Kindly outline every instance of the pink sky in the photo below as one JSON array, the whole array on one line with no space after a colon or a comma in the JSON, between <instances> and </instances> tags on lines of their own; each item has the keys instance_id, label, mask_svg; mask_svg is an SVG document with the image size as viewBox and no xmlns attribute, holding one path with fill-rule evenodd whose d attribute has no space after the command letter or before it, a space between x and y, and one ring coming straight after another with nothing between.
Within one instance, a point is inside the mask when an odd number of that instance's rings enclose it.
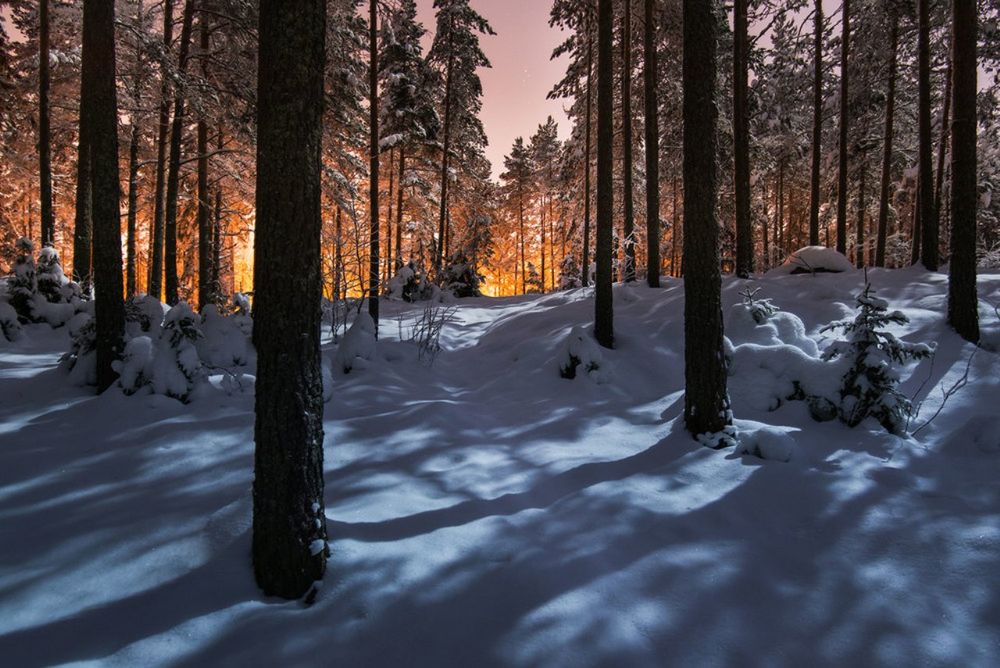
<instances>
[{"instance_id":1,"label":"pink sky","mask_svg":"<svg viewBox=\"0 0 1000 668\"><path fill-rule=\"evenodd\" d=\"M486 153L492 164L495 177L503 171L503 158L517 136L530 137L549 114L559 123L560 137L567 138L570 128L563 107L565 100L550 101L544 97L565 71L565 60L550 61L552 50L563 38L558 30L549 27L548 22L551 4L550 0L471 0L471 5L489 21L497 35L482 38L482 48L494 67L480 72L484 90L482 119L489 141ZM433 0L417 0L421 21L431 34L435 28Z\"/></svg>"}]
</instances>

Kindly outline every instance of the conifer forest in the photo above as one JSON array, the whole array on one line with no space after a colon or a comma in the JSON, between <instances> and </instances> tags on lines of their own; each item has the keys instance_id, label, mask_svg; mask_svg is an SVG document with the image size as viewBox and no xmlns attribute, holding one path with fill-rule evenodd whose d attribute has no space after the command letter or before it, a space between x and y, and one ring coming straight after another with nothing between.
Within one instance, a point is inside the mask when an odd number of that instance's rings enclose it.
<instances>
[{"instance_id":1,"label":"conifer forest","mask_svg":"<svg viewBox=\"0 0 1000 668\"><path fill-rule=\"evenodd\" d=\"M0 666L595 666L999 666L1000 640L1000 0L0 0Z\"/></svg>"}]
</instances>

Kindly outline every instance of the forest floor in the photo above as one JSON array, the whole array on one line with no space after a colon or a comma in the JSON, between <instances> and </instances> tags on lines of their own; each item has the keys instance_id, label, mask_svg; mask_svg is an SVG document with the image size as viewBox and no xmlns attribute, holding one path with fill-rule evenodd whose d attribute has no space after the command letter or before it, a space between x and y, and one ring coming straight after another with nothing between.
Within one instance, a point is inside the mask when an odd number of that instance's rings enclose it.
<instances>
[{"instance_id":1,"label":"forest floor","mask_svg":"<svg viewBox=\"0 0 1000 668\"><path fill-rule=\"evenodd\" d=\"M127 397L117 388L99 396L69 385L56 360L69 346L66 331L31 325L21 340L0 349L0 664L17 668L65 663L107 665L567 666L758 665L1000 665L1000 326L990 305L1000 303L1000 274L980 276L984 348L976 352L945 327L947 276L909 269L869 272L877 293L912 321L893 330L906 341L937 343L937 354L904 370L902 390L925 400L914 429L941 408L942 392L968 372L968 382L914 438L897 439L869 420L856 429L812 420L804 403L767 401L780 370L764 355L757 371L745 362L729 381L738 426L744 437L781 444L791 461L770 461L702 447L683 430L683 286L673 279L662 289L615 287L616 349L604 354L604 380L559 378L557 354L572 325L589 325L593 308L589 290L520 298L460 300L434 365L418 360L415 344L396 340L423 307L395 303L385 306L377 358L366 368L336 376L325 416L326 503L331 551L325 583L312 607L262 598L254 584L249 559L253 438L252 383L243 392L205 391L189 404L150 394ZM822 326L853 314L863 274L766 277L753 282L777 307L801 320L805 337L824 349L831 339ZM728 323L745 282L726 278L723 296Z\"/></svg>"}]
</instances>

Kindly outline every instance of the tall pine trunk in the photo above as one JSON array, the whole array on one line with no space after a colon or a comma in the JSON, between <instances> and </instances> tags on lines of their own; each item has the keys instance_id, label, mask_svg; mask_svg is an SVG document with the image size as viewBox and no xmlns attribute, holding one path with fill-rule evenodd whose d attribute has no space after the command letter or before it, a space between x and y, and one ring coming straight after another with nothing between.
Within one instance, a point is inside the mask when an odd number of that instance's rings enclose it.
<instances>
[{"instance_id":1,"label":"tall pine trunk","mask_svg":"<svg viewBox=\"0 0 1000 668\"><path fill-rule=\"evenodd\" d=\"M185 102L183 91L177 90L175 94L175 101L170 143L170 149L166 187L164 235L165 235L165 284L166 300L168 304L175 305L179 302L177 264L177 215ZM194 0L186 0L183 13L182 31L180 37L178 71L182 77L186 71L194 8Z\"/></svg>"},{"instance_id":2,"label":"tall pine trunk","mask_svg":"<svg viewBox=\"0 0 1000 668\"><path fill-rule=\"evenodd\" d=\"M885 111L885 126L883 144L883 156L880 188L878 221L875 262L875 266L884 268L888 227L889 202L891 183L891 173L893 146L895 99L897 64L899 22L897 14L893 13L891 17L889 65L888 74L888 86Z\"/></svg>"},{"instance_id":3,"label":"tall pine trunk","mask_svg":"<svg viewBox=\"0 0 1000 668\"><path fill-rule=\"evenodd\" d=\"M919 145L919 197L921 234L920 235L920 259L926 269L936 271L938 267L939 232L934 199L931 115L930 52L929 0L918 0L918 123Z\"/></svg>"},{"instance_id":4,"label":"tall pine trunk","mask_svg":"<svg viewBox=\"0 0 1000 668\"><path fill-rule=\"evenodd\" d=\"M255 452L253 494L253 565L257 584L265 594L291 599L302 597L324 575L328 553L324 501L323 452L323 395L319 342L322 291L320 190L325 42L325 0L260 0L257 130L257 161L254 324L258 359L255 406Z\"/></svg>"},{"instance_id":5,"label":"tall pine trunk","mask_svg":"<svg viewBox=\"0 0 1000 668\"><path fill-rule=\"evenodd\" d=\"M660 286L661 263L660 258L660 195L659 172L659 135L657 82L658 64L656 44L656 26L654 0L644 0L644 105L646 168L646 212L647 234L647 282L649 286L655 288Z\"/></svg>"},{"instance_id":6,"label":"tall pine trunk","mask_svg":"<svg viewBox=\"0 0 1000 668\"><path fill-rule=\"evenodd\" d=\"M814 12L814 70L813 115L811 169L809 223L809 245L820 245L819 231L820 181L822 129L822 89L823 43L822 39L823 27L823 17L822 0L816 0Z\"/></svg>"},{"instance_id":7,"label":"tall pine trunk","mask_svg":"<svg viewBox=\"0 0 1000 668\"><path fill-rule=\"evenodd\" d=\"M838 153L839 162L838 171L838 206L836 228L836 250L846 256L847 228L848 171L849 85L850 17L850 0L843 0L842 9L841 69L840 88L839 148Z\"/></svg>"},{"instance_id":8,"label":"tall pine trunk","mask_svg":"<svg viewBox=\"0 0 1000 668\"><path fill-rule=\"evenodd\" d=\"M590 268L591 207L592 192L591 167L592 141L592 118L593 96L592 92L593 74L593 40L592 27L593 5L588 0L586 20L587 40L586 124L585 133L584 190L584 220L582 254L581 285L586 288L589 284Z\"/></svg>"},{"instance_id":9,"label":"tall pine trunk","mask_svg":"<svg viewBox=\"0 0 1000 668\"><path fill-rule=\"evenodd\" d=\"M952 97L952 83L953 75L951 58L949 54L949 59L946 71L941 130L938 148L934 200L935 213L940 224L940 218L942 207L942 197L944 178L946 167L945 158L947 153L950 125L950 117Z\"/></svg>"},{"instance_id":10,"label":"tall pine trunk","mask_svg":"<svg viewBox=\"0 0 1000 668\"><path fill-rule=\"evenodd\" d=\"M169 78L167 72L167 55L161 63L160 101L158 125L154 202L154 213L150 236L150 254L147 285L147 293L158 299L162 299L164 227L164 190L166 153L170 116L169 91ZM165 0L163 12L163 49L165 54L169 54L173 31L173 0Z\"/></svg>"},{"instance_id":11,"label":"tall pine trunk","mask_svg":"<svg viewBox=\"0 0 1000 668\"><path fill-rule=\"evenodd\" d=\"M374 322L376 338L378 333L379 313L380 227L379 206L379 168L378 59L377 0L369 0L370 13L369 22L369 100L370 146L369 211L370 216L368 308L369 314Z\"/></svg>"},{"instance_id":12,"label":"tall pine trunk","mask_svg":"<svg viewBox=\"0 0 1000 668\"><path fill-rule=\"evenodd\" d=\"M406 156L405 143L401 143L399 151L398 168L397 205L395 235L395 253L393 265L394 272L399 270L403 265L401 244L402 242L402 233L404 206L404 185Z\"/></svg>"},{"instance_id":13,"label":"tall pine trunk","mask_svg":"<svg viewBox=\"0 0 1000 668\"><path fill-rule=\"evenodd\" d=\"M91 205L93 226L93 263L94 267L97 381L98 392L106 390L118 377L111 365L121 354L124 331L124 317L120 220L120 189L118 163L118 117L116 91L114 0L88 0L84 2L81 107L82 114L81 133L89 149Z\"/></svg>"},{"instance_id":14,"label":"tall pine trunk","mask_svg":"<svg viewBox=\"0 0 1000 668\"><path fill-rule=\"evenodd\" d=\"M622 29L622 68L621 85L622 107L623 143L622 176L623 180L623 208L624 212L623 229L623 240L624 262L623 280L627 282L635 281L636 276L635 269L636 262L634 216L633 155L633 137L631 104L632 74L632 51L631 0L624 0L624 7Z\"/></svg>"},{"instance_id":15,"label":"tall pine trunk","mask_svg":"<svg viewBox=\"0 0 1000 668\"><path fill-rule=\"evenodd\" d=\"M198 203L197 210L198 232L198 306L200 312L206 305L216 302L216 297L213 290L212 269L212 240L213 232L211 216L211 207L209 187L208 126L204 113L199 116L197 127L198 158L197 163L197 189ZM199 54L201 58L201 69L202 77L208 79L208 56L210 44L210 36L207 13L201 12L199 19Z\"/></svg>"},{"instance_id":16,"label":"tall pine trunk","mask_svg":"<svg viewBox=\"0 0 1000 668\"><path fill-rule=\"evenodd\" d=\"M948 323L967 341L975 342L979 341L978 305L976 281L977 194L977 115L976 108L977 86L977 13L976 0L953 0L952 9L953 33L953 101L951 177L951 255L949 271Z\"/></svg>"},{"instance_id":17,"label":"tall pine trunk","mask_svg":"<svg viewBox=\"0 0 1000 668\"><path fill-rule=\"evenodd\" d=\"M718 112L715 99L717 72L716 58L718 25L714 0L683 0L683 17L684 225L685 301L684 312L685 350L685 426L693 436L722 432L732 421L727 391L722 319L719 226L715 211L717 198L717 126Z\"/></svg>"},{"instance_id":18,"label":"tall pine trunk","mask_svg":"<svg viewBox=\"0 0 1000 668\"><path fill-rule=\"evenodd\" d=\"M613 0L598 0L597 135L597 221L595 295L595 337L599 344L607 348L614 347L612 275L613 195L613 63L612 44Z\"/></svg>"},{"instance_id":19,"label":"tall pine trunk","mask_svg":"<svg viewBox=\"0 0 1000 668\"><path fill-rule=\"evenodd\" d=\"M733 108L734 158L734 174L736 229L736 275L742 278L748 278L753 271L753 241L751 223L749 145L748 73L749 44L748 39L748 0L734 0Z\"/></svg>"},{"instance_id":20,"label":"tall pine trunk","mask_svg":"<svg viewBox=\"0 0 1000 668\"><path fill-rule=\"evenodd\" d=\"M41 226L41 242L43 246L54 244L55 227L52 200L51 150L49 99L50 78L49 55L49 34L50 30L49 9L49 0L40 0L39 15L39 97L38 108L39 112L38 133L39 187Z\"/></svg>"},{"instance_id":21,"label":"tall pine trunk","mask_svg":"<svg viewBox=\"0 0 1000 668\"><path fill-rule=\"evenodd\" d=\"M436 273L441 273L445 250L444 245L447 232L449 169L449 157L451 146L451 130L452 82L452 76L454 65L454 57L453 30L449 30L448 62L446 68L444 97L443 142L438 230L438 239L436 244L435 263Z\"/></svg>"},{"instance_id":22,"label":"tall pine trunk","mask_svg":"<svg viewBox=\"0 0 1000 668\"><path fill-rule=\"evenodd\" d=\"M127 250L126 273L126 296L130 298L134 296L137 290L136 281L136 226L138 195L138 165L139 129L133 118L130 136L129 153L129 168L127 204L127 237L126 246Z\"/></svg>"}]
</instances>

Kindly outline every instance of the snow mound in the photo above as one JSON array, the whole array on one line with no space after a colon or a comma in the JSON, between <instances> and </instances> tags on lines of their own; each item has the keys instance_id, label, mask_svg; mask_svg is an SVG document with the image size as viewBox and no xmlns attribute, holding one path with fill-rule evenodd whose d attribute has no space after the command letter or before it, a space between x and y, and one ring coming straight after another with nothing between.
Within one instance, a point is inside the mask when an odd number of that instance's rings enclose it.
<instances>
[{"instance_id":1,"label":"snow mound","mask_svg":"<svg viewBox=\"0 0 1000 668\"><path fill-rule=\"evenodd\" d=\"M22 329L16 311L11 305L4 301L0 301L0 341L9 341L13 342L21 337Z\"/></svg>"},{"instance_id":2,"label":"snow mound","mask_svg":"<svg viewBox=\"0 0 1000 668\"><path fill-rule=\"evenodd\" d=\"M599 384L607 382L610 378L610 371L606 364L600 347L592 336L580 326L574 326L560 347L557 355L561 377L568 379L577 378L578 368L582 369L590 379Z\"/></svg>"},{"instance_id":3,"label":"snow mound","mask_svg":"<svg viewBox=\"0 0 1000 668\"><path fill-rule=\"evenodd\" d=\"M842 254L833 249L820 246L807 246L796 251L789 256L783 264L767 272L766 277L810 273L839 273L852 271L854 267L848 259Z\"/></svg>"},{"instance_id":4,"label":"snow mound","mask_svg":"<svg viewBox=\"0 0 1000 668\"><path fill-rule=\"evenodd\" d=\"M375 323L367 312L360 312L340 343L334 356L335 367L341 370L344 374L348 374L354 369L366 369L374 356L376 348Z\"/></svg>"},{"instance_id":5,"label":"snow mound","mask_svg":"<svg viewBox=\"0 0 1000 668\"><path fill-rule=\"evenodd\" d=\"M770 461L789 462L794 458L796 447L796 440L784 429L758 424L758 428L752 429L740 428L740 441L735 452L739 455L747 455Z\"/></svg>"}]
</instances>

